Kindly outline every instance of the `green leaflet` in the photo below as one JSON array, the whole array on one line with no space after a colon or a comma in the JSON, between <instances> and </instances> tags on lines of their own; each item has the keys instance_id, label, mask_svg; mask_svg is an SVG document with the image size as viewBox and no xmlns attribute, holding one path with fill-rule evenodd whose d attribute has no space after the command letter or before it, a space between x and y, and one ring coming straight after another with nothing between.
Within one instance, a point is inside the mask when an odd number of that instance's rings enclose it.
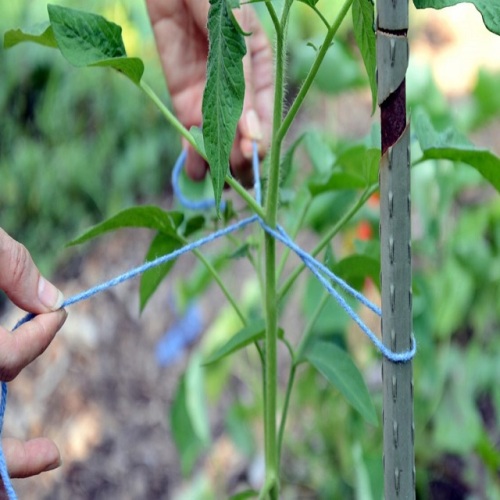
<instances>
[{"instance_id":1,"label":"green leaflet","mask_svg":"<svg viewBox=\"0 0 500 500\"><path fill-rule=\"evenodd\" d=\"M226 343L221 346L204 361L204 365L208 365L214 363L236 351L241 349L256 341L261 339L264 337L265 329L265 324L263 320L259 320L242 329L229 339Z\"/></svg>"},{"instance_id":2,"label":"green leaflet","mask_svg":"<svg viewBox=\"0 0 500 500\"><path fill-rule=\"evenodd\" d=\"M310 6L311 7L315 7L318 2L318 0L298 0Z\"/></svg>"},{"instance_id":3,"label":"green leaflet","mask_svg":"<svg viewBox=\"0 0 500 500\"><path fill-rule=\"evenodd\" d=\"M210 6L208 18L209 46L209 52L207 66L207 81L204 93L202 106L203 124L203 136L205 149L210 167L217 210L219 210L221 196L226 176L229 171L229 160L232 146L236 133L237 124L242 112L245 87L242 59L246 52L246 46L243 36L236 27L226 0L210 0Z\"/></svg>"},{"instance_id":4,"label":"green leaflet","mask_svg":"<svg viewBox=\"0 0 500 500\"><path fill-rule=\"evenodd\" d=\"M140 299L140 310L142 311L153 294L175 264L176 260L172 260L145 272L141 276L139 293ZM159 257L170 253L182 247L183 243L180 239L171 234L166 234L159 231L152 241L148 250L145 260L146 262L151 261Z\"/></svg>"},{"instance_id":5,"label":"green leaflet","mask_svg":"<svg viewBox=\"0 0 500 500\"><path fill-rule=\"evenodd\" d=\"M137 227L155 229L165 234L173 236L177 235L176 230L183 221L183 214L179 212L167 212L155 206L138 206L123 210L114 216L105 221L94 226L84 233L70 242L69 246L75 245L83 243L100 235L118 229L128 227Z\"/></svg>"},{"instance_id":6,"label":"green leaflet","mask_svg":"<svg viewBox=\"0 0 500 500\"><path fill-rule=\"evenodd\" d=\"M311 344L311 346L307 349L305 357L322 375L340 391L351 405L364 417L366 421L376 426L378 421L374 406L361 374L349 356L345 351L334 344L322 341L318 341Z\"/></svg>"},{"instance_id":7,"label":"green leaflet","mask_svg":"<svg viewBox=\"0 0 500 500\"><path fill-rule=\"evenodd\" d=\"M184 475L188 475L194 466L196 461L204 449L206 448L207 444L197 432L192 420L191 409L192 405L188 402L188 392L191 387L188 387L187 376L186 372L181 378L173 401L170 410L170 425L173 438L180 457L181 466L181 470Z\"/></svg>"},{"instance_id":8,"label":"green leaflet","mask_svg":"<svg viewBox=\"0 0 500 500\"><path fill-rule=\"evenodd\" d=\"M347 189L361 189L372 185L377 182L378 168L380 157L380 150L376 148L368 148L363 145L355 145L342 152L337 158L334 164L328 175L319 179L314 177L309 181L308 186L311 195L315 196L324 192Z\"/></svg>"},{"instance_id":9,"label":"green leaflet","mask_svg":"<svg viewBox=\"0 0 500 500\"><path fill-rule=\"evenodd\" d=\"M436 131L430 121L429 117L421 110L417 110L413 116L412 121L412 125L422 149L423 155L416 163L419 163L429 159L446 159L452 161L465 163L473 167L500 192L500 158L496 156L488 150L478 148L472 144L468 139L452 128L449 128L443 131Z\"/></svg>"},{"instance_id":10,"label":"green leaflet","mask_svg":"<svg viewBox=\"0 0 500 500\"><path fill-rule=\"evenodd\" d=\"M484 24L491 32L500 35L500 3L496 0L413 0L414 4L417 9L431 8L440 9L456 5L460 3L472 3L481 14Z\"/></svg>"},{"instance_id":11,"label":"green leaflet","mask_svg":"<svg viewBox=\"0 0 500 500\"><path fill-rule=\"evenodd\" d=\"M367 73L372 96L372 115L376 108L377 98L376 63L376 40L374 28L374 7L373 0L354 0L352 7L352 11L353 27L356 40L362 56Z\"/></svg>"},{"instance_id":12,"label":"green leaflet","mask_svg":"<svg viewBox=\"0 0 500 500\"><path fill-rule=\"evenodd\" d=\"M367 255L357 254L351 254L332 266L331 267L333 272L338 276L343 279L356 289L361 291L366 278L370 277L380 290L380 260Z\"/></svg>"},{"instance_id":13,"label":"green leaflet","mask_svg":"<svg viewBox=\"0 0 500 500\"><path fill-rule=\"evenodd\" d=\"M48 47L57 48L56 40L50 23L40 23L28 29L23 30L19 29L13 29L6 32L4 36L4 48L7 49L12 47L20 43L30 41Z\"/></svg>"},{"instance_id":14,"label":"green leaflet","mask_svg":"<svg viewBox=\"0 0 500 500\"><path fill-rule=\"evenodd\" d=\"M121 27L99 15L54 5L48 5L50 24L41 25L28 30L11 30L6 33L4 39L4 47L8 48L22 42L29 41L50 47L59 48L63 56L73 65L78 67L93 66L109 66L122 73L136 84L140 83L144 69L143 63L140 59L127 57L121 35Z\"/></svg>"}]
</instances>

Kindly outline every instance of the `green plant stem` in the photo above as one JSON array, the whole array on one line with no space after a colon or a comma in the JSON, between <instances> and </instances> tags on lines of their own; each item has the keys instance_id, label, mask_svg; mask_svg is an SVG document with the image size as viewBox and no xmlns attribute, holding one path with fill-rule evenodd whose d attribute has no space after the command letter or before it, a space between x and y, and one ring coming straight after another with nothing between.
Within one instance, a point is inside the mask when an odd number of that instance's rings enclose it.
<instances>
[{"instance_id":1,"label":"green plant stem","mask_svg":"<svg viewBox=\"0 0 500 500\"><path fill-rule=\"evenodd\" d=\"M265 348L265 405L264 428L265 439L266 489L271 500L279 500L279 477L278 473L279 463L276 429L276 418L278 377L277 368L278 313L277 300L276 271L276 240L266 232L264 236L265 276L265 307L266 325ZM270 157L269 179L265 206L266 216L265 221L270 227L275 228L277 224L281 140L277 135L282 122L284 89L285 57L286 46L285 37L288 14L293 0L287 0L284 6L280 26L276 40L276 57L273 120L273 128Z\"/></svg>"},{"instance_id":2,"label":"green plant stem","mask_svg":"<svg viewBox=\"0 0 500 500\"><path fill-rule=\"evenodd\" d=\"M140 87L158 108L162 113L170 124L174 127L177 132L182 135L197 152L206 160L206 156L204 152L200 151L192 135L182 124L161 100L148 84L145 81L141 80ZM265 212L254 199L238 181L230 176L226 176L226 182L233 188L252 210L256 214L261 218L265 218Z\"/></svg>"},{"instance_id":3,"label":"green plant stem","mask_svg":"<svg viewBox=\"0 0 500 500\"><path fill-rule=\"evenodd\" d=\"M180 134L197 150L198 150L195 140L191 134L177 118L168 108L161 100L158 96L148 84L142 79L139 86L158 108L162 113L170 124L174 127L176 131Z\"/></svg>"},{"instance_id":4,"label":"green plant stem","mask_svg":"<svg viewBox=\"0 0 500 500\"><path fill-rule=\"evenodd\" d=\"M281 37L281 33L282 34L280 21L274 8L274 6L271 1L272 0L266 0L265 3L266 6L269 14L273 23L277 37Z\"/></svg>"},{"instance_id":5,"label":"green plant stem","mask_svg":"<svg viewBox=\"0 0 500 500\"><path fill-rule=\"evenodd\" d=\"M321 20L325 25L327 29L330 29L330 25L328 22L328 21L321 12L316 6L317 5L312 5L311 7L320 18Z\"/></svg>"},{"instance_id":6,"label":"green plant stem","mask_svg":"<svg viewBox=\"0 0 500 500\"><path fill-rule=\"evenodd\" d=\"M243 326L247 326L247 320L245 316L238 305L236 299L228 289L224 283L221 277L217 271L207 258L203 254L200 250L194 249L193 253L205 266L212 276L231 305L241 321Z\"/></svg>"},{"instance_id":7,"label":"green plant stem","mask_svg":"<svg viewBox=\"0 0 500 500\"><path fill-rule=\"evenodd\" d=\"M226 181L233 189L247 204L252 211L262 219L266 221L266 214L264 210L238 181L232 177L226 175Z\"/></svg>"},{"instance_id":8,"label":"green plant stem","mask_svg":"<svg viewBox=\"0 0 500 500\"><path fill-rule=\"evenodd\" d=\"M284 403L278 436L278 456L281 457L281 452L283 439L287 418L289 405L298 365L303 361L302 358L303 354L313 330L313 328L320 314L327 302L329 297L329 293L324 293L323 297L314 312L305 328L301 342L295 352L289 346L289 352L291 353L292 359L288 381L286 390Z\"/></svg>"},{"instance_id":9,"label":"green plant stem","mask_svg":"<svg viewBox=\"0 0 500 500\"><path fill-rule=\"evenodd\" d=\"M347 14L354 0L346 0L336 18L330 27L311 67L308 74L301 87L293 103L284 119L278 132L278 137L281 141L286 134L305 98L313 82L323 60L339 28Z\"/></svg>"},{"instance_id":10,"label":"green plant stem","mask_svg":"<svg viewBox=\"0 0 500 500\"><path fill-rule=\"evenodd\" d=\"M290 400L295 378L297 366L292 358L292 360L287 385L281 419L278 436L278 456L281 463L281 452L283 440L284 432L286 424Z\"/></svg>"},{"instance_id":11,"label":"green plant stem","mask_svg":"<svg viewBox=\"0 0 500 500\"><path fill-rule=\"evenodd\" d=\"M349 210L323 237L316 247L312 250L311 255L316 256L331 240L344 226L362 207L368 199L378 188L378 184L375 184L366 189L358 200ZM295 281L305 268L305 265L302 263L293 271L282 286L278 293L279 302L281 301L288 292Z\"/></svg>"}]
</instances>

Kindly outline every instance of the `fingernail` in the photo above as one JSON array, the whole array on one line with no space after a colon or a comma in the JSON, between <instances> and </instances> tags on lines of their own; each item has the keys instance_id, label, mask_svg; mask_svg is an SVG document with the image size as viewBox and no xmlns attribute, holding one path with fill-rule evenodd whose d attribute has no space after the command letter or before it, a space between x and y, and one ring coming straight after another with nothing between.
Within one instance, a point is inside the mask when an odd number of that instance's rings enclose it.
<instances>
[{"instance_id":1,"label":"fingernail","mask_svg":"<svg viewBox=\"0 0 500 500\"><path fill-rule=\"evenodd\" d=\"M262 134L260 121L257 114L256 111L252 109L247 112L245 117L248 134L250 139L258 141L262 139Z\"/></svg>"},{"instance_id":2,"label":"fingernail","mask_svg":"<svg viewBox=\"0 0 500 500\"><path fill-rule=\"evenodd\" d=\"M63 293L59 290L51 283L41 276L39 280L38 291L38 296L43 305L54 311L60 309L64 301Z\"/></svg>"},{"instance_id":3,"label":"fingernail","mask_svg":"<svg viewBox=\"0 0 500 500\"><path fill-rule=\"evenodd\" d=\"M53 470L61 466L62 464L61 458L59 456L57 460L58 461L53 462L47 466L44 470L44 472L48 472Z\"/></svg>"},{"instance_id":4,"label":"fingernail","mask_svg":"<svg viewBox=\"0 0 500 500\"><path fill-rule=\"evenodd\" d=\"M253 153L252 142L247 139L243 139L240 144L241 151L244 158L248 160L252 158Z\"/></svg>"}]
</instances>

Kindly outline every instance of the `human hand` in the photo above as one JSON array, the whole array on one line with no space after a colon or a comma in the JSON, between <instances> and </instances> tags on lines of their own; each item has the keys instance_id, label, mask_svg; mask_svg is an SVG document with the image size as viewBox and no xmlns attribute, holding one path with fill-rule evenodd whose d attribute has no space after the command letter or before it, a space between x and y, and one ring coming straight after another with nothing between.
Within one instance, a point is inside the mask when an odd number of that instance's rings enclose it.
<instances>
[{"instance_id":1,"label":"human hand","mask_svg":"<svg viewBox=\"0 0 500 500\"><path fill-rule=\"evenodd\" d=\"M206 67L208 52L208 35L206 29L209 5L209 0L147 0L148 9L155 36L157 46L175 112L180 121L188 128L202 125L202 101L206 78ZM271 47L251 5L243 5L235 14L243 30L253 34L245 38L247 45L247 53L243 60L246 88L243 108L230 158L231 171L245 185L251 184L252 174L251 167L252 145L253 140L258 141L260 157L264 156L270 141L272 122L273 92L273 57ZM189 146L186 164L187 175L194 180L200 180L204 178L207 168L206 162Z\"/></svg>"},{"instance_id":2,"label":"human hand","mask_svg":"<svg viewBox=\"0 0 500 500\"><path fill-rule=\"evenodd\" d=\"M14 334L0 326L0 381L9 381L15 378L23 368L44 352L66 319L66 312L60 308L64 300L61 292L44 278L40 274L26 248L14 240L0 228L0 289L4 291L12 302L26 311L38 314L35 318L19 327ZM24 442L14 439L4 439L4 452L10 477L28 477L57 467L60 463L60 455L55 443L48 439L40 438Z\"/></svg>"}]
</instances>

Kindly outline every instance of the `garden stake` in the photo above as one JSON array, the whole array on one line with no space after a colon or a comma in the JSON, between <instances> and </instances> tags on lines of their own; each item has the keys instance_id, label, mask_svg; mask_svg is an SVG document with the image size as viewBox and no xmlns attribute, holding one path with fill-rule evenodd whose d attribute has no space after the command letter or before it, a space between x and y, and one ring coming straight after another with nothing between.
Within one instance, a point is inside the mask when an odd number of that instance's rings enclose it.
<instances>
[{"instance_id":1,"label":"garden stake","mask_svg":"<svg viewBox=\"0 0 500 500\"><path fill-rule=\"evenodd\" d=\"M382 294L382 337L384 344L393 351L404 351L410 348L412 331L410 176L409 126L406 119L405 77L408 64L408 0L377 0L377 62L378 102L381 114L382 152L379 175L380 195L381 290ZM383 430L384 434L384 487L386 500L415 498L414 438L412 362L397 364L383 358L382 371L384 390Z\"/></svg>"}]
</instances>

